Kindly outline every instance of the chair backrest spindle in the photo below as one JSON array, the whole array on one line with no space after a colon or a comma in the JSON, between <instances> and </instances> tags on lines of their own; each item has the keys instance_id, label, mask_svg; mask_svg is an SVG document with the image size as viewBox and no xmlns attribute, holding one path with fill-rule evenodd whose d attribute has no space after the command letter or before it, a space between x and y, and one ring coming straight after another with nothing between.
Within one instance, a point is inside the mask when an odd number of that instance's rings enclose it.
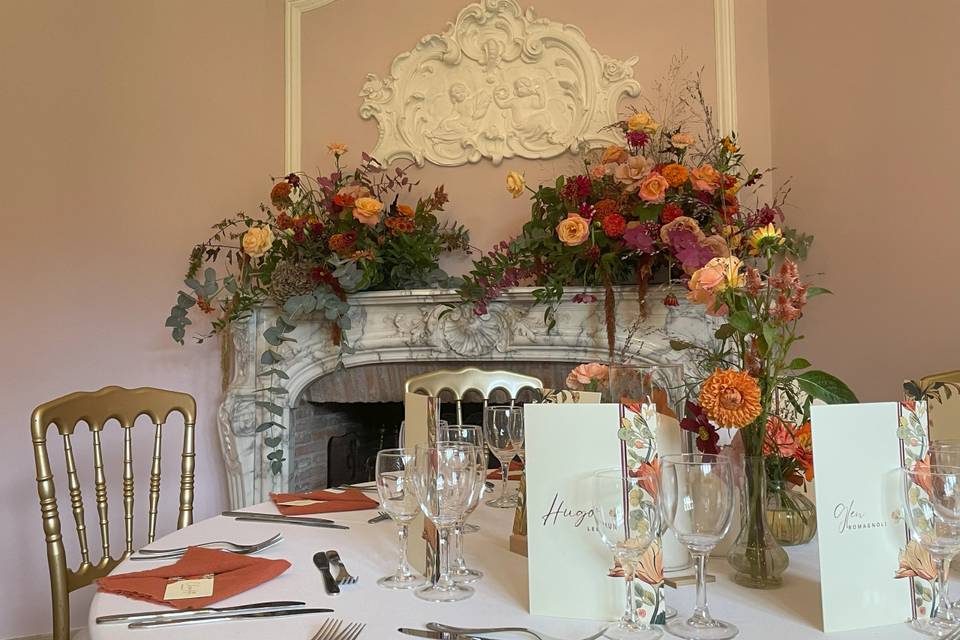
<instances>
[{"instance_id":1,"label":"chair backrest spindle","mask_svg":"<svg viewBox=\"0 0 960 640\"><path fill-rule=\"evenodd\" d=\"M155 541L160 488L161 463L162 445L162 423L157 422L155 426L154 442L151 463L148 503L148 543Z\"/></svg>"},{"instance_id":2,"label":"chair backrest spindle","mask_svg":"<svg viewBox=\"0 0 960 640\"><path fill-rule=\"evenodd\" d=\"M77 531L81 556L81 566L90 564L82 494L73 451L70 434L63 435L65 455L65 463L68 480L68 485L71 504Z\"/></svg>"}]
</instances>

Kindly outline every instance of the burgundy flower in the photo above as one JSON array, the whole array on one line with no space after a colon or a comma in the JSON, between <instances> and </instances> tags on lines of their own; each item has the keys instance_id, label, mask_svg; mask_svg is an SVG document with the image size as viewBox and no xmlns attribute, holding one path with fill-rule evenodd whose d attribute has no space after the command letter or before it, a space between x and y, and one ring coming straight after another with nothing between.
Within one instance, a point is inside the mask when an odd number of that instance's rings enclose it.
<instances>
[{"instance_id":1,"label":"burgundy flower","mask_svg":"<svg viewBox=\"0 0 960 640\"><path fill-rule=\"evenodd\" d=\"M710 247L703 245L694 233L688 229L678 228L669 232L670 243L674 253L686 272L690 273L701 268L716 255Z\"/></svg>"},{"instance_id":2,"label":"burgundy flower","mask_svg":"<svg viewBox=\"0 0 960 640\"><path fill-rule=\"evenodd\" d=\"M590 178L584 175L578 175L567 180L562 189L562 195L564 199L572 201L581 201L585 199L590 195L592 188L592 184Z\"/></svg>"},{"instance_id":3,"label":"burgundy flower","mask_svg":"<svg viewBox=\"0 0 960 640\"><path fill-rule=\"evenodd\" d=\"M649 140L649 135L643 131L630 131L626 134L627 142L632 146L638 148L643 148Z\"/></svg>"},{"instance_id":4,"label":"burgundy flower","mask_svg":"<svg viewBox=\"0 0 960 640\"><path fill-rule=\"evenodd\" d=\"M696 434L696 444L699 451L709 454L720 454L718 445L719 435L717 428L711 424L704 411L699 405L688 400L686 404L686 415L680 422L681 428Z\"/></svg>"},{"instance_id":5,"label":"burgundy flower","mask_svg":"<svg viewBox=\"0 0 960 640\"><path fill-rule=\"evenodd\" d=\"M596 302L598 298L592 294L587 294L579 293L574 295L571 302L578 303L592 303Z\"/></svg>"}]
</instances>

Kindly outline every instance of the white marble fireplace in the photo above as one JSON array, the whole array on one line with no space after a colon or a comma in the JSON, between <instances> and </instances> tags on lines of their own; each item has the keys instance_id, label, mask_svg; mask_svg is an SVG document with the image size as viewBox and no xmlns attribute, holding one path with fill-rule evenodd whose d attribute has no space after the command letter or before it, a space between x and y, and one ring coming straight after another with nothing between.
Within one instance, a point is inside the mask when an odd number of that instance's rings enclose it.
<instances>
[{"instance_id":1,"label":"white marble fireplace","mask_svg":"<svg viewBox=\"0 0 960 640\"><path fill-rule=\"evenodd\" d=\"M331 339L330 323L321 318L300 321L292 336L297 340L281 346L289 393L283 403L283 424L291 425L291 412L310 385L322 377L340 375L347 368L396 363L432 363L439 367L461 366L465 361L476 364L537 363L608 361L602 302L586 304L563 301L556 314L556 325L549 333L543 317L544 306L535 304L531 288L522 287L510 290L489 306L488 314L477 318L469 307L456 306L460 298L451 290L418 290L367 292L351 295L351 328L346 335L355 352L342 355ZM246 321L234 326L228 357L231 377L218 413L218 425L228 478L231 506L237 508L266 500L271 492L286 491L296 460L290 445L290 429L283 431L284 469L278 476L271 472L263 437L253 430L264 419L255 403L263 379L256 378L261 354L267 347L261 332L275 321L277 308L265 305ZM663 305L664 292L653 289L647 294L647 316L642 318L635 288L625 287L617 291L617 354L637 363L682 362L683 352L674 352L669 345L671 338L701 342L712 335L711 320L681 298L678 306ZM385 374L381 380L400 384ZM398 387L395 398L403 398Z\"/></svg>"}]
</instances>

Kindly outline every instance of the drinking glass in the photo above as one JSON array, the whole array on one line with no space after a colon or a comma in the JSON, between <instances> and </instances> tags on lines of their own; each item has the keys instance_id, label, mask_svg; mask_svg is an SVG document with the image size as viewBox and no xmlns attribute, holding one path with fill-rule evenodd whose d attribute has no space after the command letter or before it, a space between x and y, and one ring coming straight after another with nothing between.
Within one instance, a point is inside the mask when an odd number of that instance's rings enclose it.
<instances>
[{"instance_id":1,"label":"drinking glass","mask_svg":"<svg viewBox=\"0 0 960 640\"><path fill-rule=\"evenodd\" d=\"M386 449L378 452L375 465L375 473L381 509L389 515L397 525L399 538L399 563L394 575L381 578L376 582L383 587L393 589L409 589L421 586L425 583L425 579L414 572L407 559L408 533L409 524L420 512L419 502L412 485L414 462L414 449Z\"/></svg>"},{"instance_id":2,"label":"drinking glass","mask_svg":"<svg viewBox=\"0 0 960 640\"><path fill-rule=\"evenodd\" d=\"M511 435L511 423L518 409L511 406L491 406L486 409L484 415L483 438L492 455L497 458L501 466L502 480L500 496L490 500L485 504L499 508L515 508L518 502L516 494L510 494L508 486L509 470L510 463L516 454L516 450Z\"/></svg>"},{"instance_id":3,"label":"drinking glass","mask_svg":"<svg viewBox=\"0 0 960 640\"><path fill-rule=\"evenodd\" d=\"M654 640L662 635L659 629L652 628L637 615L633 584L636 574L636 565L659 532L659 513L656 503L645 499L644 489L648 490L656 478L635 476L616 468L599 471L593 475L592 500L592 512L600 537L623 567L626 587L626 605L624 614L617 625L608 629L603 637L619 640Z\"/></svg>"},{"instance_id":4,"label":"drinking glass","mask_svg":"<svg viewBox=\"0 0 960 640\"><path fill-rule=\"evenodd\" d=\"M960 440L952 439L941 439L930 442L928 451L931 468L935 470L940 467L960 467ZM949 590L949 581L943 585L943 590L941 596L941 601L944 606L951 608L960 613L960 600L954 601L950 599Z\"/></svg>"},{"instance_id":5,"label":"drinking glass","mask_svg":"<svg viewBox=\"0 0 960 640\"><path fill-rule=\"evenodd\" d=\"M901 557L901 571L908 571L912 575L928 577L933 592L929 618L915 620L910 623L917 630L930 636L943 637L957 629L958 620L944 600L950 560L960 551L960 467L946 466L937 466L929 468L902 469L902 503L905 520L913 539L907 546Z\"/></svg>"},{"instance_id":6,"label":"drinking glass","mask_svg":"<svg viewBox=\"0 0 960 640\"><path fill-rule=\"evenodd\" d=\"M454 525L452 547L452 568L451 573L455 581L466 584L476 581L483 577L482 572L467 567L463 554L463 536L467 525L466 520L478 506L485 488L486 472L486 453L483 448L482 427L470 425L450 425L440 428L438 435L439 439L438 446L447 443L459 443L472 445L475 449L478 477L472 497L462 518Z\"/></svg>"},{"instance_id":7,"label":"drinking glass","mask_svg":"<svg viewBox=\"0 0 960 640\"><path fill-rule=\"evenodd\" d=\"M730 526L734 496L733 467L728 458L715 455L697 453L665 456L661 458L659 502L662 516L676 535L678 540L688 548L695 561L697 584L696 604L692 616L686 620L675 620L668 622L665 628L672 635L689 640L725 640L737 636L738 630L733 624L712 618L707 605L705 581L707 556L725 535Z\"/></svg>"},{"instance_id":8,"label":"drinking glass","mask_svg":"<svg viewBox=\"0 0 960 640\"><path fill-rule=\"evenodd\" d=\"M521 406L515 406L511 412L508 427L515 452L520 461L525 465L525 441L524 420L523 411Z\"/></svg>"},{"instance_id":9,"label":"drinking glass","mask_svg":"<svg viewBox=\"0 0 960 640\"><path fill-rule=\"evenodd\" d=\"M471 596L474 592L472 588L454 581L450 571L449 539L451 530L463 516L472 500L479 474L477 470L478 455L475 446L457 443L439 443L435 446L418 445L415 454L413 483L420 507L425 516L435 525L439 533L440 575L434 583L417 590L416 595L422 599L434 602L449 602L462 600Z\"/></svg>"}]
</instances>

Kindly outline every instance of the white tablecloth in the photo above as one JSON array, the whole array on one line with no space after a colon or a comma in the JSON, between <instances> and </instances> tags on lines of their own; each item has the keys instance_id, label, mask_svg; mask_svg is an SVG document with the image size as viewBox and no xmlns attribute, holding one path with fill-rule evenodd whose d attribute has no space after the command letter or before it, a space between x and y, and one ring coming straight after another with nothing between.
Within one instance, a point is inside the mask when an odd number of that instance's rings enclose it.
<instances>
[{"instance_id":1,"label":"white tablecloth","mask_svg":"<svg viewBox=\"0 0 960 640\"><path fill-rule=\"evenodd\" d=\"M359 640L410 638L397 632L398 626L423 628L429 620L462 626L527 626L562 639L581 638L599 629L599 622L530 616L527 612L527 575L525 558L511 553L506 546L514 512L483 506L475 513L471 521L481 526L480 532L466 536L467 563L486 572L473 598L457 603L426 603L408 592L386 590L376 585L376 579L392 571L396 561L396 528L390 521L367 525L374 512L360 511L329 516L352 527L347 531L246 522L218 516L170 534L155 544L161 548L221 539L243 542L257 542L280 530L285 541L259 555L290 560L292 566L278 578L213 606L228 606L268 600L302 600L309 606L334 608L336 613L228 622L134 631L122 625L95 625L93 620L102 615L165 608L111 594L96 593L89 613L91 640L142 638L146 640L270 640L309 640L328 614L369 625ZM816 544L790 549L791 563L780 590L760 591L739 587L730 580L729 564L723 559L713 559L707 571L717 576L717 582L707 586L712 615L738 625L744 640L798 640L821 637L817 555ZM352 573L360 577L359 584L345 587L341 596L327 596L312 558L316 551L336 548ZM923 638L902 624L853 632L829 634L835 640L874 640ZM693 585L676 590L667 589L667 601L684 615L689 615L695 595ZM116 573L143 570L171 562L127 561L118 566ZM276 513L275 507L270 502L247 510Z\"/></svg>"}]
</instances>

